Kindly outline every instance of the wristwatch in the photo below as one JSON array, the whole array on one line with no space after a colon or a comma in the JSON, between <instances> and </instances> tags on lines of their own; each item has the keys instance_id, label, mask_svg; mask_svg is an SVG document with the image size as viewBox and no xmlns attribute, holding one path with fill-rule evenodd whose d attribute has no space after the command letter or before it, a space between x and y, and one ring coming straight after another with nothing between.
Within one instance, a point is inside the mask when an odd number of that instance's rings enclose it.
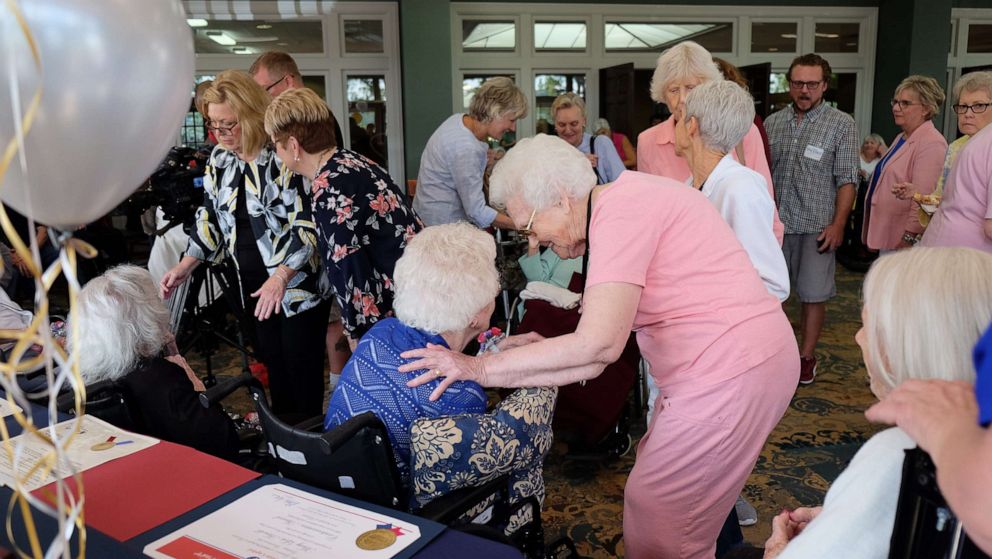
<instances>
[{"instance_id":1,"label":"wristwatch","mask_svg":"<svg viewBox=\"0 0 992 559\"><path fill-rule=\"evenodd\" d=\"M904 233L902 236L902 241L907 243L913 245L917 244L919 240L918 236L908 233Z\"/></svg>"}]
</instances>

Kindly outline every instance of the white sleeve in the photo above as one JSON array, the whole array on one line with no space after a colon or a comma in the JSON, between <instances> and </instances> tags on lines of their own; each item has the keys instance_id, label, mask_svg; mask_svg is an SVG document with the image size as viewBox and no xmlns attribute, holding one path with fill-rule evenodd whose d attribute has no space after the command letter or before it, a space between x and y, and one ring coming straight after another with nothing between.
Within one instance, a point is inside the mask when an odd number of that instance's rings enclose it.
<instances>
[{"instance_id":1,"label":"white sleeve","mask_svg":"<svg viewBox=\"0 0 992 559\"><path fill-rule=\"evenodd\" d=\"M875 435L863 445L849 465L831 486L826 496L822 512L790 543L777 559L836 559L887 559L900 488L905 449L914 447L915 443L900 429L892 428Z\"/></svg>"},{"instance_id":2,"label":"white sleeve","mask_svg":"<svg viewBox=\"0 0 992 559\"><path fill-rule=\"evenodd\" d=\"M756 173L750 173L746 175L740 174L734 184L725 189L721 212L747 253L768 291L782 301L788 299L790 291L790 279L784 255L773 230L773 215L776 210L762 178Z\"/></svg>"}]
</instances>

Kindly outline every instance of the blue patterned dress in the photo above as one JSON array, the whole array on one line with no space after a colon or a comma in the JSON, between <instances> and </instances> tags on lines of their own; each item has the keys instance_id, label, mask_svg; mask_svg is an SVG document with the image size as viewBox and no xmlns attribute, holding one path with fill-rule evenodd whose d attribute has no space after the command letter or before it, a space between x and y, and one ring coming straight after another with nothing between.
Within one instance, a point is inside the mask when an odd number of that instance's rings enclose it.
<instances>
[{"instance_id":1,"label":"blue patterned dress","mask_svg":"<svg viewBox=\"0 0 992 559\"><path fill-rule=\"evenodd\" d=\"M365 334L342 372L340 380L330 400L323 427L328 430L366 411L372 411L386 426L402 478L408 481L410 468L410 426L417 418L486 412L487 399L483 388L475 382L465 381L456 382L435 402L428 401L429 396L440 382L436 380L415 388L408 388L405 383L427 371L422 369L408 373L399 373L397 368L411 360L399 358L402 352L425 347L429 343L448 347L443 337L404 325L397 318L388 318L378 322Z\"/></svg>"}]
</instances>

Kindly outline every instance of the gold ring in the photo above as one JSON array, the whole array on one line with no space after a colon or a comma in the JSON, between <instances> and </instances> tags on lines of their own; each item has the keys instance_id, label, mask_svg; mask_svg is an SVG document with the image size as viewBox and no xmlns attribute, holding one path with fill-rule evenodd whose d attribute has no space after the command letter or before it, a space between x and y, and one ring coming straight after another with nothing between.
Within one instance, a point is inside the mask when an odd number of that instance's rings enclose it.
<instances>
[{"instance_id":1,"label":"gold ring","mask_svg":"<svg viewBox=\"0 0 992 559\"><path fill-rule=\"evenodd\" d=\"M439 369L435 369L433 372L435 378L440 378L442 375L441 371Z\"/></svg>"}]
</instances>

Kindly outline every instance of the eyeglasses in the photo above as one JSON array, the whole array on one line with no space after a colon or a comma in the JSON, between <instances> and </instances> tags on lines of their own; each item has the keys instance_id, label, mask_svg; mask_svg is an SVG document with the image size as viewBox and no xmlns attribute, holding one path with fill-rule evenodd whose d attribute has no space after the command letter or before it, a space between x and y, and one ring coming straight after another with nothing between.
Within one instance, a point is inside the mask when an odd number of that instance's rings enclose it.
<instances>
[{"instance_id":1,"label":"eyeglasses","mask_svg":"<svg viewBox=\"0 0 992 559\"><path fill-rule=\"evenodd\" d=\"M796 90L803 90L801 89L813 90L819 87L823 82L823 80L813 81L806 81L790 80L789 83L792 88Z\"/></svg>"},{"instance_id":2,"label":"eyeglasses","mask_svg":"<svg viewBox=\"0 0 992 559\"><path fill-rule=\"evenodd\" d=\"M536 207L532 212L532 213L528 222L525 228L519 230L521 234L525 236L529 236L533 233L532 228L533 223L536 212Z\"/></svg>"},{"instance_id":3,"label":"eyeglasses","mask_svg":"<svg viewBox=\"0 0 992 559\"><path fill-rule=\"evenodd\" d=\"M283 77L269 85L265 87L266 92L271 92L271 89L286 79L289 75L290 74L287 74L283 76Z\"/></svg>"},{"instance_id":4,"label":"eyeglasses","mask_svg":"<svg viewBox=\"0 0 992 559\"><path fill-rule=\"evenodd\" d=\"M915 103L910 101L904 100L892 99L890 104L893 108L898 105L902 110L906 109L911 106L916 105L920 105L923 103Z\"/></svg>"},{"instance_id":5,"label":"eyeglasses","mask_svg":"<svg viewBox=\"0 0 992 559\"><path fill-rule=\"evenodd\" d=\"M965 114L969 109L975 114L980 114L985 112L989 107L992 103L976 103L971 105L966 105L956 104L952 106L953 111L958 114Z\"/></svg>"},{"instance_id":6,"label":"eyeglasses","mask_svg":"<svg viewBox=\"0 0 992 559\"><path fill-rule=\"evenodd\" d=\"M239 122L235 122L232 124L226 125L207 123L207 129L212 131L219 135L228 135L232 134L233 129L239 125Z\"/></svg>"}]
</instances>

